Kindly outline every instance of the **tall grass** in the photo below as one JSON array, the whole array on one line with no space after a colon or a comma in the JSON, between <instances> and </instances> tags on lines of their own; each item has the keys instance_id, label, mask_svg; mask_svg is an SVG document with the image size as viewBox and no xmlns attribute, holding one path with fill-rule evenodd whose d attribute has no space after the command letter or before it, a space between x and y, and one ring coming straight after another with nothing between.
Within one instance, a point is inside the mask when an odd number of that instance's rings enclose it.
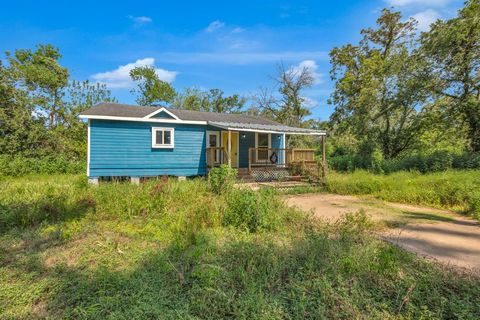
<instances>
[{"instance_id":1,"label":"tall grass","mask_svg":"<svg viewBox=\"0 0 480 320\"><path fill-rule=\"evenodd\" d=\"M372 195L380 199L388 201L399 202L431 206L463 211L471 214L480 219L480 170L471 170L469 171L452 171L424 174L412 172L398 172L388 175L377 175L364 171L358 171L349 174L331 173L328 178L327 190L334 193L360 195Z\"/></svg>"},{"instance_id":2,"label":"tall grass","mask_svg":"<svg viewBox=\"0 0 480 320\"><path fill-rule=\"evenodd\" d=\"M137 186L126 183L107 183L94 187L88 186L84 177L78 176L6 178L0 181L0 318L132 319L157 318L171 319L226 318L260 319L309 318L353 319L366 318L396 319L417 318L479 318L480 279L472 275L460 274L419 259L372 236L372 224L365 213L350 214L334 225L326 225L288 207L271 191L258 192L231 189L217 196L204 180L176 181L153 181Z\"/></svg>"}]
</instances>

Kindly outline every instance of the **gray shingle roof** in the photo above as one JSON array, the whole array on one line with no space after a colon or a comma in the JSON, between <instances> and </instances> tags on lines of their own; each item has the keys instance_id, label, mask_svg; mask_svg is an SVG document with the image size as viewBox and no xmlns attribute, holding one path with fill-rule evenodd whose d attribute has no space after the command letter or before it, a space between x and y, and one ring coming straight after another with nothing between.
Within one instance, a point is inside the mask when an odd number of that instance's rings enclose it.
<instances>
[{"instance_id":1,"label":"gray shingle roof","mask_svg":"<svg viewBox=\"0 0 480 320\"><path fill-rule=\"evenodd\" d=\"M257 130L273 132L282 132L294 134L324 134L323 131L300 128L291 127L283 125L275 121L263 118L258 116L254 116L243 114L234 114L207 112L189 110L165 108L180 119L186 121L204 121L211 125L219 127L241 130ZM154 112L160 108L152 107L113 103L107 102L98 104L82 112L79 116L106 116L115 117L142 118Z\"/></svg>"},{"instance_id":2,"label":"gray shingle roof","mask_svg":"<svg viewBox=\"0 0 480 320\"><path fill-rule=\"evenodd\" d=\"M178 109L165 108L182 120L189 121L210 121L227 122L277 125L281 125L274 121L260 117L243 114L237 114L217 113ZM158 107L149 107L123 104L113 103L100 103L86 110L79 115L84 116L102 116L125 117L142 118L158 110Z\"/></svg>"}]
</instances>

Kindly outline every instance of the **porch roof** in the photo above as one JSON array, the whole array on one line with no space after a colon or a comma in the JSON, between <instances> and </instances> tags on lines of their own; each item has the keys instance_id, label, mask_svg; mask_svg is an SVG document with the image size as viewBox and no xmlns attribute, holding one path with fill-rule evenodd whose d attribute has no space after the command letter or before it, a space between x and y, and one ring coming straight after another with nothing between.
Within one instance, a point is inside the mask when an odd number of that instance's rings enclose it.
<instances>
[{"instance_id":1,"label":"porch roof","mask_svg":"<svg viewBox=\"0 0 480 320\"><path fill-rule=\"evenodd\" d=\"M309 129L293 127L282 125L274 125L260 124L248 123L226 122L222 122L208 121L209 125L217 127L228 130L241 131L246 131L266 133L288 134L307 135L326 135L325 131Z\"/></svg>"}]
</instances>

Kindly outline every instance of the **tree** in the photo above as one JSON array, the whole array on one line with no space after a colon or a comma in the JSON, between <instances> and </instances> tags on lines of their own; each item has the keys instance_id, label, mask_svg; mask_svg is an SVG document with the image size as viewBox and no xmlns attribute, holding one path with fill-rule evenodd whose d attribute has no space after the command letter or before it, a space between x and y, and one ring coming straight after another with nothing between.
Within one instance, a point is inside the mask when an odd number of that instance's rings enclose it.
<instances>
[{"instance_id":1,"label":"tree","mask_svg":"<svg viewBox=\"0 0 480 320\"><path fill-rule=\"evenodd\" d=\"M219 89L211 89L207 91L203 91L197 88L186 88L183 93L177 94L172 104L173 108L201 111L225 113L238 113L242 111L247 99L237 94L225 97L223 91Z\"/></svg>"},{"instance_id":2,"label":"tree","mask_svg":"<svg viewBox=\"0 0 480 320\"><path fill-rule=\"evenodd\" d=\"M400 13L384 9L381 15L377 20L378 29L367 28L361 31L363 38L358 45L349 44L339 48L334 48L330 53L332 66L331 75L332 80L336 81L335 90L329 102L336 106L331 118L334 129L337 133L350 133L360 141L369 145L372 152L378 145L386 158L396 157L413 146L416 138L423 128L422 114L417 112L416 107L424 102L425 98L422 82L416 74L422 63L417 55L413 53L416 21L410 20L402 22Z\"/></svg>"},{"instance_id":3,"label":"tree","mask_svg":"<svg viewBox=\"0 0 480 320\"><path fill-rule=\"evenodd\" d=\"M301 94L303 89L311 87L314 83L314 78L312 72L309 68L305 67L298 70L293 68L287 69L281 63L278 67L278 74L275 80L277 82L278 90L280 94L279 104L280 108L276 110L276 116L279 122L289 125L300 127L305 117L311 114L310 110L305 105L305 99Z\"/></svg>"},{"instance_id":4,"label":"tree","mask_svg":"<svg viewBox=\"0 0 480 320\"><path fill-rule=\"evenodd\" d=\"M30 152L42 146L42 142L46 137L46 130L42 119L35 119L32 115L34 112L34 105L29 101L27 93L17 88L15 84L18 77L12 69L4 67L0 60L0 155L13 155L21 153Z\"/></svg>"},{"instance_id":5,"label":"tree","mask_svg":"<svg viewBox=\"0 0 480 320\"><path fill-rule=\"evenodd\" d=\"M272 77L275 82L274 90L262 86L252 98L254 104L249 108L249 113L262 115L262 116L273 119L283 124L300 127L309 124L305 122L305 117L312 114L305 104L306 100L302 95L303 90L310 87L314 84L314 76L311 69L307 67L299 68L287 68L282 64L277 65L277 75Z\"/></svg>"},{"instance_id":6,"label":"tree","mask_svg":"<svg viewBox=\"0 0 480 320\"><path fill-rule=\"evenodd\" d=\"M64 107L62 103L62 94L63 90L68 84L68 79L69 75L68 70L59 64L59 60L61 57L59 50L51 45L38 45L35 51L28 49L15 50L13 55L8 52L6 54L12 73L20 83L19 83L29 95L35 107L38 117L46 117L47 124L52 128L61 122L59 115Z\"/></svg>"},{"instance_id":7,"label":"tree","mask_svg":"<svg viewBox=\"0 0 480 320\"><path fill-rule=\"evenodd\" d=\"M130 71L130 76L137 84L137 88L130 91L133 93L139 93L136 100L137 104L145 106L162 104L163 103L168 103L172 102L175 96L175 91L171 85L167 82L160 80L154 67L149 66L143 66L139 67L136 67Z\"/></svg>"},{"instance_id":8,"label":"tree","mask_svg":"<svg viewBox=\"0 0 480 320\"><path fill-rule=\"evenodd\" d=\"M246 113L257 116L261 116L269 119L276 120L278 111L280 107L280 101L275 95L273 90L269 88L265 87L260 87L257 92L251 98L253 102Z\"/></svg>"},{"instance_id":9,"label":"tree","mask_svg":"<svg viewBox=\"0 0 480 320\"><path fill-rule=\"evenodd\" d=\"M64 95L64 107L61 115L64 120L64 125L56 128L57 144L63 152L76 157L86 155L86 123L79 121L79 114L85 110L100 102L114 102L117 100L112 97L109 89L103 84L93 84L88 81L79 81L73 80L65 90Z\"/></svg>"},{"instance_id":10,"label":"tree","mask_svg":"<svg viewBox=\"0 0 480 320\"><path fill-rule=\"evenodd\" d=\"M240 113L246 101L247 98L241 97L237 94L232 94L234 95L223 97L224 92L219 89L210 89L207 96L208 98L209 111L213 112L224 113Z\"/></svg>"},{"instance_id":11,"label":"tree","mask_svg":"<svg viewBox=\"0 0 480 320\"><path fill-rule=\"evenodd\" d=\"M470 142L470 148L474 151L480 151L480 0L469 0L459 12L457 17L446 21L438 20L432 26L430 31L422 34L420 53L427 63L424 80L429 86L430 93L434 99L444 99L445 111L455 116L459 114L468 126L468 134Z\"/></svg>"},{"instance_id":12,"label":"tree","mask_svg":"<svg viewBox=\"0 0 480 320\"><path fill-rule=\"evenodd\" d=\"M187 88L182 92L177 93L171 105L172 108L191 110L200 111L208 111L210 107L208 103L208 96L207 92L201 90L201 89L194 87L190 88Z\"/></svg>"},{"instance_id":13,"label":"tree","mask_svg":"<svg viewBox=\"0 0 480 320\"><path fill-rule=\"evenodd\" d=\"M15 50L15 54L6 53L8 65L3 65L0 59L0 154L29 156L58 155L64 155L70 158L84 157L86 153L86 125L78 119L79 112L101 101L113 101L110 95L110 91L103 85L91 84L87 81L68 81L68 70L59 64L58 60L61 56L58 50L50 45L39 45L35 51L27 50Z\"/></svg>"}]
</instances>

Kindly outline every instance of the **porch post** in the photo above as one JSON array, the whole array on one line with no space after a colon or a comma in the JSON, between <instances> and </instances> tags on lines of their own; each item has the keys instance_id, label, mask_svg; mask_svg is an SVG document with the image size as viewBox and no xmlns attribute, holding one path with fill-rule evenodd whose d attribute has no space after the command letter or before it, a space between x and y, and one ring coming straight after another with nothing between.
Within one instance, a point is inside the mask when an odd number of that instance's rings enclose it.
<instances>
[{"instance_id":1,"label":"porch post","mask_svg":"<svg viewBox=\"0 0 480 320\"><path fill-rule=\"evenodd\" d=\"M231 154L231 132L229 129L228 134L228 166L231 167L232 167Z\"/></svg>"},{"instance_id":2,"label":"porch post","mask_svg":"<svg viewBox=\"0 0 480 320\"><path fill-rule=\"evenodd\" d=\"M252 161L251 156L252 148L248 148L248 173L251 174L251 165Z\"/></svg>"},{"instance_id":3,"label":"porch post","mask_svg":"<svg viewBox=\"0 0 480 320\"><path fill-rule=\"evenodd\" d=\"M326 135L322 135L321 137L322 145L322 177L325 183L326 175L326 168L327 164L326 159Z\"/></svg>"}]
</instances>

